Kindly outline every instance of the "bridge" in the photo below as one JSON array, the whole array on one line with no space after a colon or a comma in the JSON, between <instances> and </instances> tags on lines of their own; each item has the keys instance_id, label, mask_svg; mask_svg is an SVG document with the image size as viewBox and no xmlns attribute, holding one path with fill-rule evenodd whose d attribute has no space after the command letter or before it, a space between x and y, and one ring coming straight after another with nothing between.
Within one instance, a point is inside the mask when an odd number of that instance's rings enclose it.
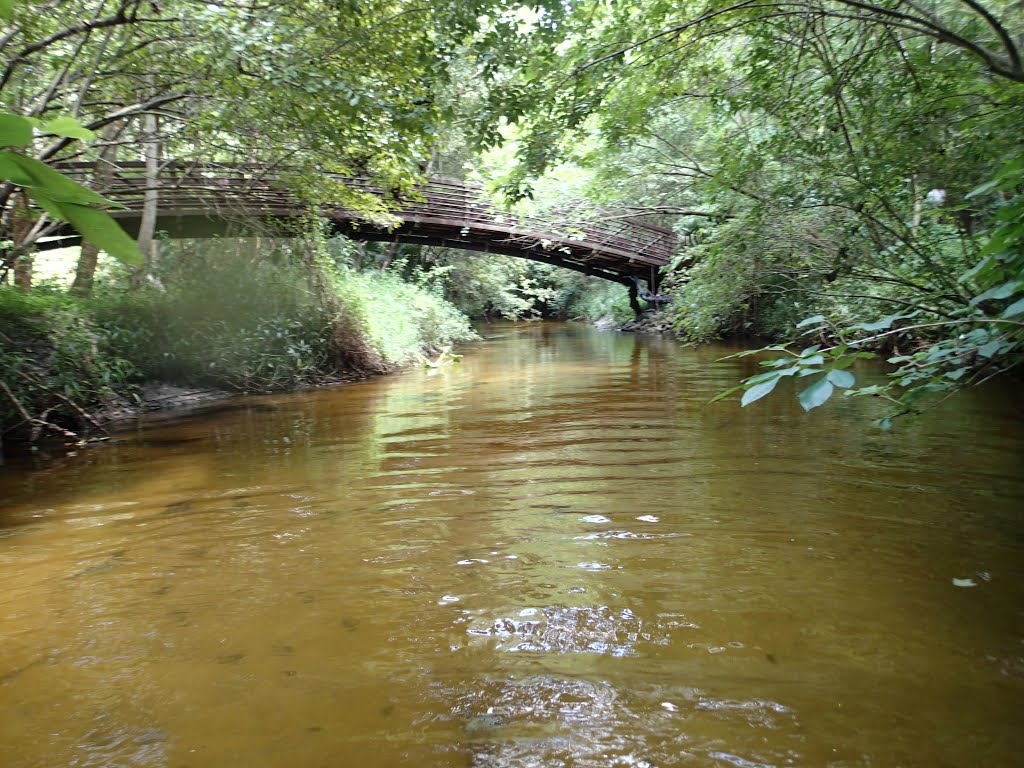
<instances>
[{"instance_id":1,"label":"bridge","mask_svg":"<svg viewBox=\"0 0 1024 768\"><path fill-rule=\"evenodd\" d=\"M385 200L396 218L392 226L377 223L343 206L326 204L318 211L338 233L359 241L381 241L434 246L517 256L555 265L630 286L634 307L637 293L649 300L658 298L659 269L669 263L679 243L672 231L631 217L598 211L586 215L554 212L538 216L518 216L497 208L477 185L449 179L430 178L407 196L395 195L360 177L334 176L349 189ZM252 232L255 224L298 223L310 207L289 191L286 173L270 173L262 166L238 164L172 164L163 168L159 176L157 230L172 238L201 238ZM60 169L126 208L110 212L131 235L137 235L147 186L142 162L123 162L104 170L102 184L94 180L95 165L83 163L61 164ZM66 228L44 247L60 247L81 242L76 233Z\"/></svg>"}]
</instances>

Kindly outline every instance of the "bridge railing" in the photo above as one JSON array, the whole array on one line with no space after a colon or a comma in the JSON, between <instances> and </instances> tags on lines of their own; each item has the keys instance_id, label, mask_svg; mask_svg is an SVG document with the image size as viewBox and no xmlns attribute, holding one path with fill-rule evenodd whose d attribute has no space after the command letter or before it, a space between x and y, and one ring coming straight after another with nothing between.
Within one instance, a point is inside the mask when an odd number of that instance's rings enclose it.
<instances>
[{"instance_id":1,"label":"bridge railing","mask_svg":"<svg viewBox=\"0 0 1024 768\"><path fill-rule=\"evenodd\" d=\"M588 249L659 267L669 262L678 243L673 231L601 209L552 211L537 215L518 216L495 206L478 185L435 177L416 187L415 195L397 197L362 177L333 177L351 190L384 199L398 219L487 231L504 236L509 243L527 247ZM195 214L212 213L222 216L293 216L306 205L287 189L287 172L274 172L258 165L174 164L161 168L158 185L160 210L166 213ZM147 184L142 162L123 162L109 168L100 193L136 212L141 209ZM88 183L96 168L93 164L71 163L60 166L63 171ZM336 205L325 205L323 214L359 223L364 217Z\"/></svg>"}]
</instances>

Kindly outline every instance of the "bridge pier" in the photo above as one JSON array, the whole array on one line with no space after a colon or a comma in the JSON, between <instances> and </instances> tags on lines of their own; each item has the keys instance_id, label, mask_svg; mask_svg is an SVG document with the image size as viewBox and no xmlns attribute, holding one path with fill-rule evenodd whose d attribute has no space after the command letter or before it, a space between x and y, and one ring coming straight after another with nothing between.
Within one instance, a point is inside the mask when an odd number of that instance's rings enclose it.
<instances>
[{"instance_id":1,"label":"bridge pier","mask_svg":"<svg viewBox=\"0 0 1024 768\"><path fill-rule=\"evenodd\" d=\"M629 283L628 290L630 308L633 310L635 318L639 318L642 313L642 309L638 299L639 295L639 280L634 280Z\"/></svg>"}]
</instances>

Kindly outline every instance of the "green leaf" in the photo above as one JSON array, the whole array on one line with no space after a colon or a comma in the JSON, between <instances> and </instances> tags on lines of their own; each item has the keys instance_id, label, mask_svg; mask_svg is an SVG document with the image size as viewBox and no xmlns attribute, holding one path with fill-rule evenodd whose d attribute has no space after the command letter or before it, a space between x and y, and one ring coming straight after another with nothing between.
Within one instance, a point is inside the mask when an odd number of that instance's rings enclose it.
<instances>
[{"instance_id":1,"label":"green leaf","mask_svg":"<svg viewBox=\"0 0 1024 768\"><path fill-rule=\"evenodd\" d=\"M719 358L716 359L716 362L733 359L746 357L764 352L775 351L788 351L786 345L780 345L773 345L761 348L751 350L747 350Z\"/></svg>"},{"instance_id":2,"label":"green leaf","mask_svg":"<svg viewBox=\"0 0 1024 768\"><path fill-rule=\"evenodd\" d=\"M757 384L746 391L741 399L741 407L744 407L762 398L770 393L775 388L781 377L775 375L775 377Z\"/></svg>"},{"instance_id":3,"label":"green leaf","mask_svg":"<svg viewBox=\"0 0 1024 768\"><path fill-rule=\"evenodd\" d=\"M1017 233L1013 231L998 231L992 235L988 241L981 250L982 255L987 255L998 254L1005 250L1017 240Z\"/></svg>"},{"instance_id":4,"label":"green leaf","mask_svg":"<svg viewBox=\"0 0 1024 768\"><path fill-rule=\"evenodd\" d=\"M855 379L854 375L845 370L833 369L828 372L827 378L834 386L842 388L849 388L855 385Z\"/></svg>"},{"instance_id":5,"label":"green leaf","mask_svg":"<svg viewBox=\"0 0 1024 768\"><path fill-rule=\"evenodd\" d=\"M67 222L87 240L123 263L137 267L143 263L143 256L136 243L120 226L117 222L104 212L92 207L71 202L53 200L44 195L33 193L32 198L50 214Z\"/></svg>"},{"instance_id":6,"label":"green leaf","mask_svg":"<svg viewBox=\"0 0 1024 768\"><path fill-rule=\"evenodd\" d=\"M808 411L821 405L827 401L831 396L834 390L833 384L826 378L822 378L804 390L799 395L799 401L804 410Z\"/></svg>"},{"instance_id":7,"label":"green leaf","mask_svg":"<svg viewBox=\"0 0 1024 768\"><path fill-rule=\"evenodd\" d=\"M850 330L862 330L870 332L884 330L888 330L896 320L912 318L917 312L908 314L896 314L885 317L876 322L855 324L850 326Z\"/></svg>"},{"instance_id":8,"label":"green leaf","mask_svg":"<svg viewBox=\"0 0 1024 768\"><path fill-rule=\"evenodd\" d=\"M972 279L984 270L995 264L996 260L990 255L986 255L973 267L962 274L958 279L958 283L965 283Z\"/></svg>"},{"instance_id":9,"label":"green leaf","mask_svg":"<svg viewBox=\"0 0 1024 768\"><path fill-rule=\"evenodd\" d=\"M1010 318L1024 313L1024 298L1021 298L1007 307L1003 312L1001 316L1003 318Z\"/></svg>"},{"instance_id":10,"label":"green leaf","mask_svg":"<svg viewBox=\"0 0 1024 768\"><path fill-rule=\"evenodd\" d=\"M741 384L733 387L725 391L720 393L710 400L709 404L719 401L739 390L742 389L744 385Z\"/></svg>"},{"instance_id":11,"label":"green leaf","mask_svg":"<svg viewBox=\"0 0 1024 768\"><path fill-rule=\"evenodd\" d=\"M887 394L889 389L888 385L871 385L848 391L845 395L849 396L878 396Z\"/></svg>"},{"instance_id":12,"label":"green leaf","mask_svg":"<svg viewBox=\"0 0 1024 768\"><path fill-rule=\"evenodd\" d=\"M0 0L0 19L9 21L13 18L14 0Z\"/></svg>"},{"instance_id":13,"label":"green leaf","mask_svg":"<svg viewBox=\"0 0 1024 768\"><path fill-rule=\"evenodd\" d=\"M815 324L821 324L826 322L826 318L822 315L816 315L804 319L797 324L795 328L803 328Z\"/></svg>"},{"instance_id":14,"label":"green leaf","mask_svg":"<svg viewBox=\"0 0 1024 768\"><path fill-rule=\"evenodd\" d=\"M753 385L766 381L779 378L783 374L777 371L771 371L753 376L745 380L741 386L748 388Z\"/></svg>"},{"instance_id":15,"label":"green leaf","mask_svg":"<svg viewBox=\"0 0 1024 768\"><path fill-rule=\"evenodd\" d=\"M34 194L31 199L47 213L52 217L58 220L64 221L68 220L66 215L58 203L49 199L44 195L38 194Z\"/></svg>"},{"instance_id":16,"label":"green leaf","mask_svg":"<svg viewBox=\"0 0 1024 768\"><path fill-rule=\"evenodd\" d=\"M31 183L24 183L19 185L31 189L34 197L39 194L58 202L65 202L83 205L116 205L100 195L39 161L12 151L0 150L0 157L17 166L19 170L29 178Z\"/></svg>"},{"instance_id":17,"label":"green leaf","mask_svg":"<svg viewBox=\"0 0 1024 768\"><path fill-rule=\"evenodd\" d=\"M69 116L63 116L51 120L45 123L41 128L43 131L61 136L88 141L90 141L96 138L96 133L84 126L81 122L74 118Z\"/></svg>"},{"instance_id":18,"label":"green leaf","mask_svg":"<svg viewBox=\"0 0 1024 768\"><path fill-rule=\"evenodd\" d=\"M34 183L32 177L22 169L19 165L8 158L7 155L12 154L0 149L0 179L22 187L30 186Z\"/></svg>"},{"instance_id":19,"label":"green leaf","mask_svg":"<svg viewBox=\"0 0 1024 768\"><path fill-rule=\"evenodd\" d=\"M22 147L31 143L33 136L32 124L25 118L8 112L0 112L0 146L9 146Z\"/></svg>"},{"instance_id":20,"label":"green leaf","mask_svg":"<svg viewBox=\"0 0 1024 768\"><path fill-rule=\"evenodd\" d=\"M1008 298L1021 289L1024 285L1024 281L1013 280L989 289L973 298L970 303L971 306L976 306L986 300L995 300Z\"/></svg>"},{"instance_id":21,"label":"green leaf","mask_svg":"<svg viewBox=\"0 0 1024 768\"><path fill-rule=\"evenodd\" d=\"M978 348L978 354L986 358L991 358L1000 352L1004 342L998 339L991 341ZM1024 303L1024 299L1022 299L1020 303Z\"/></svg>"},{"instance_id":22,"label":"green leaf","mask_svg":"<svg viewBox=\"0 0 1024 768\"><path fill-rule=\"evenodd\" d=\"M970 199L977 196L988 193L998 187L1001 182L997 179L991 180L969 191L965 196L966 199Z\"/></svg>"}]
</instances>

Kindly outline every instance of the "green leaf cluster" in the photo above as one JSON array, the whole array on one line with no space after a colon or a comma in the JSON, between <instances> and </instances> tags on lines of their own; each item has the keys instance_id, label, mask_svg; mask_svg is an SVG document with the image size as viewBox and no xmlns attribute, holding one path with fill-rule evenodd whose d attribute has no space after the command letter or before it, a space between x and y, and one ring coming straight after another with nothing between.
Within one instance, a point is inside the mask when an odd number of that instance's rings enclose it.
<instances>
[{"instance_id":1,"label":"green leaf cluster","mask_svg":"<svg viewBox=\"0 0 1024 768\"><path fill-rule=\"evenodd\" d=\"M38 121L7 112L0 112L0 145L7 149L0 149L0 179L21 188L28 197L53 218L70 223L85 238L124 263L140 264L142 260L137 245L112 218L102 211L101 207L115 205L100 195L47 165L16 150L31 144ZM71 138L90 140L96 135L72 117L59 117L41 125L41 131Z\"/></svg>"}]
</instances>

